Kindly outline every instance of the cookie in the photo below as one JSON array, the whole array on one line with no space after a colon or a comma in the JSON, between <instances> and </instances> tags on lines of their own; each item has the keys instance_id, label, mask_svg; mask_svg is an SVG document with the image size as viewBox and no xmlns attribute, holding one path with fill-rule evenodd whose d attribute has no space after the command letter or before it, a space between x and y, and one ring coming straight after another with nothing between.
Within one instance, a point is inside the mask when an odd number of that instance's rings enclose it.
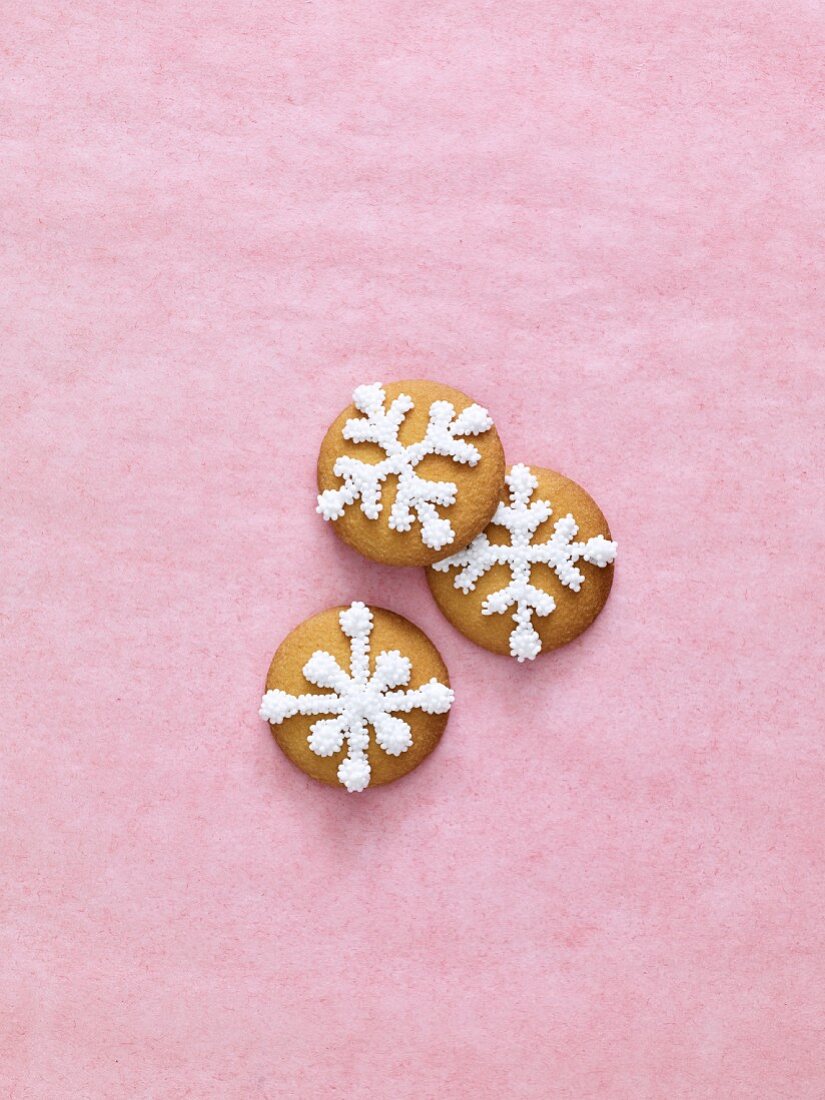
<instances>
[{"instance_id":1,"label":"cookie","mask_svg":"<svg viewBox=\"0 0 825 1100\"><path fill-rule=\"evenodd\" d=\"M382 385L377 383L356 387L352 403L334 421L322 442L317 471L318 490L317 511L347 544L373 560L399 566L428 565L467 545L487 524L496 508L505 470L504 452L490 414L461 392L436 382L409 381Z\"/></svg>"},{"instance_id":2,"label":"cookie","mask_svg":"<svg viewBox=\"0 0 825 1100\"><path fill-rule=\"evenodd\" d=\"M611 589L616 548L604 516L590 496L577 483L551 470L519 464L510 468L499 505L489 527L466 548L427 569L429 585L439 607L452 624L475 643L494 652L514 656L520 663L571 641L591 625L603 607Z\"/></svg>"},{"instance_id":3,"label":"cookie","mask_svg":"<svg viewBox=\"0 0 825 1100\"><path fill-rule=\"evenodd\" d=\"M392 782L412 770L437 746L446 724L454 696L443 659L424 633L406 619L386 610L354 602L348 607L331 608L303 622L280 645L270 665L259 715L269 721L276 741L287 757L310 777L355 792Z\"/></svg>"}]
</instances>

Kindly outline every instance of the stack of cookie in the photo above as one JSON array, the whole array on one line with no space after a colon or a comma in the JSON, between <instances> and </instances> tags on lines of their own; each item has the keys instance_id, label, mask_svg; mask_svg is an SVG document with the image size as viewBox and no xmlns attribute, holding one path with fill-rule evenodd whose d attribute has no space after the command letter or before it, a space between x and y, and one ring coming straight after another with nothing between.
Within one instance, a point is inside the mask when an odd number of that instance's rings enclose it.
<instances>
[{"instance_id":1,"label":"stack of cookie","mask_svg":"<svg viewBox=\"0 0 825 1100\"><path fill-rule=\"evenodd\" d=\"M616 548L604 517L592 498L576 483L549 469L521 464L506 468L503 447L489 412L455 389L431 381L362 385L324 437L319 457L317 510L347 544L373 560L392 565L425 567L432 595L448 620L469 639L487 649L525 663L574 639L596 619L610 592ZM271 664L260 711L286 755L311 777L355 791L393 781L416 767L439 742L453 699L445 664L430 640L409 621L393 613L356 602L348 608L330 609L304 622L283 641Z\"/></svg>"}]
</instances>

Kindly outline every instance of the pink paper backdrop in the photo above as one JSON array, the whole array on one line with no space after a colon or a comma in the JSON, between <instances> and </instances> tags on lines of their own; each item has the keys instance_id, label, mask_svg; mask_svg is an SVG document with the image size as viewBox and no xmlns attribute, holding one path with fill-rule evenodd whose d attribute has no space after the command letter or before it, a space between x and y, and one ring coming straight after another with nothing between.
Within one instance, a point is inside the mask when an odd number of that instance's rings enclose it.
<instances>
[{"instance_id":1,"label":"pink paper backdrop","mask_svg":"<svg viewBox=\"0 0 825 1100\"><path fill-rule=\"evenodd\" d=\"M2 637L0 1093L11 1098L489 1100L823 1097L824 927L821 553L822 293L822 5L799 2L360 0L117 3L10 0L2 8ZM443 378L493 409L511 459L554 466L584 483L607 513L621 549L612 601L588 636L533 667L517 667L465 643L437 613L421 573L377 568L343 548L313 512L314 459L325 427L361 380ZM459 699L440 751L402 784L356 797L314 785L284 761L256 714L265 667L283 634L310 613L356 597L404 612L431 634L448 662Z\"/></svg>"}]
</instances>

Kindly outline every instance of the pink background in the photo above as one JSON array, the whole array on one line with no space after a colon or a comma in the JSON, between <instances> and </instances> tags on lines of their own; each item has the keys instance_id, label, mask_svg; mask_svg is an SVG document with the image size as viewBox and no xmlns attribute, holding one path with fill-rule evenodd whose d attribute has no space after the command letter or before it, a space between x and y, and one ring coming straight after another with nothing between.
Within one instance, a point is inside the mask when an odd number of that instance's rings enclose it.
<instances>
[{"instance_id":1,"label":"pink background","mask_svg":"<svg viewBox=\"0 0 825 1100\"><path fill-rule=\"evenodd\" d=\"M825 14L820 3L371 0L121 4L17 0L3 4L0 172L3 480L0 1035L1 1095L16 1098L322 1098L396 1100L594 1098L824 1097L823 710L816 672L821 658L821 424L821 60ZM420 573L375 567L344 548L313 512L314 462L323 431L359 381L440 378L491 407L511 459L552 466L584 483L608 515L620 547L614 596L588 636L531 668L474 649L439 616ZM286 631L314 611L354 597L385 605L421 624L445 655L459 699L439 752L403 783L358 797L312 784L283 759L256 713L267 662Z\"/></svg>"}]
</instances>

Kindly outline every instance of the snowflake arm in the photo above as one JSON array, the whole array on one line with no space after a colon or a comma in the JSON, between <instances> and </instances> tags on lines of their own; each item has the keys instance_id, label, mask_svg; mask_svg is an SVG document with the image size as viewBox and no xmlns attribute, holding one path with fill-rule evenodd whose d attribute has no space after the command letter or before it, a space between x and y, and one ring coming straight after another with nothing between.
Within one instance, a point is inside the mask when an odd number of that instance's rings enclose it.
<instances>
[{"instance_id":1,"label":"snowflake arm","mask_svg":"<svg viewBox=\"0 0 825 1100\"><path fill-rule=\"evenodd\" d=\"M507 586L492 593L484 600L482 607L482 614L491 615L506 612L510 607L527 608L542 617L554 612L556 604L552 596L526 581L517 580L510 582Z\"/></svg>"},{"instance_id":2,"label":"snowflake arm","mask_svg":"<svg viewBox=\"0 0 825 1100\"><path fill-rule=\"evenodd\" d=\"M452 568L460 569L454 580L454 586L466 592L474 590L476 582L501 560L498 547L491 544L483 532L466 549L431 565L434 570L440 572L447 572Z\"/></svg>"},{"instance_id":3,"label":"snowflake arm","mask_svg":"<svg viewBox=\"0 0 825 1100\"><path fill-rule=\"evenodd\" d=\"M299 713L304 715L329 714L339 713L342 706L340 699L332 693L317 695L304 694L295 697L278 689L267 691L263 697L259 713L261 718L277 725L286 719Z\"/></svg>"},{"instance_id":4,"label":"snowflake arm","mask_svg":"<svg viewBox=\"0 0 825 1100\"><path fill-rule=\"evenodd\" d=\"M381 497L383 484L390 472L387 462L369 464L348 456L340 456L336 461L332 471L336 476L344 479L344 483L340 488L326 490L319 495L316 510L326 520L337 520L343 515L347 507L360 498L362 512L370 519L377 519L382 509Z\"/></svg>"},{"instance_id":5,"label":"snowflake arm","mask_svg":"<svg viewBox=\"0 0 825 1100\"><path fill-rule=\"evenodd\" d=\"M616 543L606 539L601 535L594 536L584 543L571 541L579 531L572 514L568 514L555 522L553 534L546 543L535 546L533 558L534 562L543 562L553 569L561 584L575 592L579 592L585 579L584 575L574 564L581 559L602 569L614 561L616 552Z\"/></svg>"},{"instance_id":6,"label":"snowflake arm","mask_svg":"<svg viewBox=\"0 0 825 1100\"><path fill-rule=\"evenodd\" d=\"M348 608L339 614L339 623L344 634L350 638L351 658L350 677L352 682L362 686L366 684L369 674L369 655L370 645L369 640L373 627L373 617L371 612L363 603L355 602Z\"/></svg>"},{"instance_id":7,"label":"snowflake arm","mask_svg":"<svg viewBox=\"0 0 825 1100\"><path fill-rule=\"evenodd\" d=\"M332 472L344 482L339 488L325 490L318 495L316 510L326 521L336 521L359 499L362 513L369 519L376 520L383 509L382 497L385 480L393 474L398 480L396 497L390 512L389 528L401 532L408 532L416 520L420 523L422 542L432 549L441 549L454 540L455 533L450 523L439 515L437 508L453 505L459 492L454 482L426 480L416 473L416 468L429 455L442 455L459 464L475 466L481 459L480 451L464 437L479 435L493 427L493 422L487 410L474 403L458 414L449 401L434 401L430 407L424 439L406 446L399 441L399 433L406 416L415 407L410 395L399 394L386 409L386 392L379 383L356 387L353 396L354 405L364 415L346 420L342 433L345 439L355 443L372 443L380 447L386 457L377 463L368 463L346 455L338 457Z\"/></svg>"},{"instance_id":8,"label":"snowflake arm","mask_svg":"<svg viewBox=\"0 0 825 1100\"><path fill-rule=\"evenodd\" d=\"M480 461L480 453L474 445L459 437L469 435L475 436L483 433L493 426L493 421L486 409L476 404L469 406L456 418L455 409L451 402L442 400L431 403L428 427L424 442L430 447L429 452L450 457L458 463L474 466Z\"/></svg>"},{"instance_id":9,"label":"snowflake arm","mask_svg":"<svg viewBox=\"0 0 825 1100\"><path fill-rule=\"evenodd\" d=\"M389 689L406 685L409 681L412 669L411 660L396 650L391 651L382 651L375 660L375 669L370 681L372 687L383 693Z\"/></svg>"},{"instance_id":10,"label":"snowflake arm","mask_svg":"<svg viewBox=\"0 0 825 1100\"><path fill-rule=\"evenodd\" d=\"M377 444L388 454L401 447L398 438L400 428L406 416L414 407L414 402L408 395L402 394L395 398L388 410L385 410L386 395L382 386L377 383L357 387L353 394L353 401L356 407L364 416L349 419L343 427L343 437L356 443L369 442Z\"/></svg>"},{"instance_id":11,"label":"snowflake arm","mask_svg":"<svg viewBox=\"0 0 825 1100\"><path fill-rule=\"evenodd\" d=\"M439 516L435 505L449 506L455 502L458 487L453 483L428 481L417 476L412 469L406 469L399 476L397 494L390 513L389 524L391 529L405 532L410 530L416 517L421 524L423 541L433 549L440 549L454 539L454 531L449 521Z\"/></svg>"},{"instance_id":12,"label":"snowflake arm","mask_svg":"<svg viewBox=\"0 0 825 1100\"><path fill-rule=\"evenodd\" d=\"M414 709L420 709L429 714L438 714L447 713L450 709L455 696L452 690L433 678L419 688L403 692L389 693L386 697L387 709L407 713Z\"/></svg>"},{"instance_id":13,"label":"snowflake arm","mask_svg":"<svg viewBox=\"0 0 825 1100\"><path fill-rule=\"evenodd\" d=\"M616 542L598 535L591 538L585 543L575 543L570 546L571 554L584 559L583 560L600 568L604 568L608 564L614 563L617 546Z\"/></svg>"}]
</instances>

